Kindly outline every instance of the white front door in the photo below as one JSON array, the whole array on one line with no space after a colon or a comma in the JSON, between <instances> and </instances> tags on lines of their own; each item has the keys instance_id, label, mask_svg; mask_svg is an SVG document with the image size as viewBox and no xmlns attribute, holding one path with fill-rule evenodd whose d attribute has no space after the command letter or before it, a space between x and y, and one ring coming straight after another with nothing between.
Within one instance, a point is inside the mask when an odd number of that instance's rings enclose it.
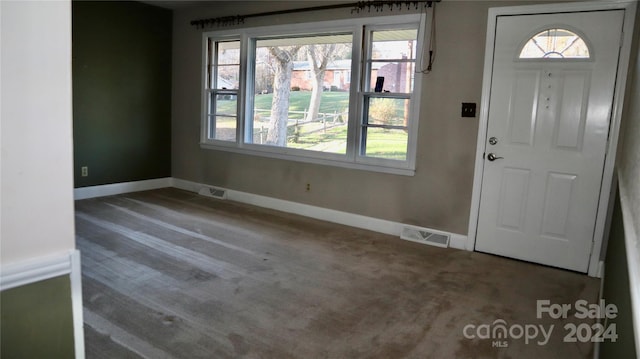
<instances>
[{"instance_id":1,"label":"white front door","mask_svg":"<svg viewBox=\"0 0 640 359\"><path fill-rule=\"evenodd\" d=\"M489 104L487 136L476 242L476 250L582 272L587 272L591 252L606 150L620 45L624 10L509 16L498 16L496 26L493 71Z\"/></svg>"}]
</instances>

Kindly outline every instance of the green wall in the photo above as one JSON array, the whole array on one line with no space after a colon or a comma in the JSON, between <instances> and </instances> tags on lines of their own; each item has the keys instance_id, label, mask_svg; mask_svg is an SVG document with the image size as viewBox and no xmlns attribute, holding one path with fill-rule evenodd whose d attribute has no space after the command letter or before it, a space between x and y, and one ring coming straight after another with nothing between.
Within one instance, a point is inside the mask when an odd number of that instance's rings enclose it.
<instances>
[{"instance_id":1,"label":"green wall","mask_svg":"<svg viewBox=\"0 0 640 359\"><path fill-rule=\"evenodd\" d=\"M72 7L73 94L74 168L75 187L79 187L166 177L171 176L171 75L172 11L136 2L114 2L74 1ZM81 166L88 166L88 177L81 177Z\"/></svg>"},{"instance_id":2,"label":"green wall","mask_svg":"<svg viewBox=\"0 0 640 359\"><path fill-rule=\"evenodd\" d=\"M636 353L634 337L634 332L632 320L633 316L631 302L625 240L622 215L619 196L616 196L616 201L613 214L609 239L606 257L603 296L607 304L611 303L616 305L618 310L618 314L616 318L609 321L608 323L614 323L619 337L615 343L608 341L602 342L600 350L600 358L636 358Z\"/></svg>"},{"instance_id":3,"label":"green wall","mask_svg":"<svg viewBox=\"0 0 640 359\"><path fill-rule=\"evenodd\" d=\"M1 314L0 329L1 333L0 352L0 357L4 359L21 358L74 358L74 350L73 326L70 281L69 276L62 276L3 291L0 294L0 310Z\"/></svg>"}]
</instances>

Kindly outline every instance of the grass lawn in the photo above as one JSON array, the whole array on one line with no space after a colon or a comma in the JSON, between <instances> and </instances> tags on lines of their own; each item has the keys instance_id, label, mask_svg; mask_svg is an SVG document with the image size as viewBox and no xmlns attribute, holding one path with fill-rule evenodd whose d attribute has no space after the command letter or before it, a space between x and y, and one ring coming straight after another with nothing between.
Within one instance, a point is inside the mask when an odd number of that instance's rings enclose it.
<instances>
[{"instance_id":1,"label":"grass lawn","mask_svg":"<svg viewBox=\"0 0 640 359\"><path fill-rule=\"evenodd\" d=\"M369 128L367 135L366 155L370 157L374 157L401 160L406 160L408 137L408 133L403 130L387 130L379 128Z\"/></svg>"},{"instance_id":2,"label":"grass lawn","mask_svg":"<svg viewBox=\"0 0 640 359\"><path fill-rule=\"evenodd\" d=\"M320 113L339 113L348 111L349 101L349 92L323 92L321 98ZM311 91L293 91L290 93L289 104L289 111L304 111L308 109L311 96ZM254 109L270 110L273 94L260 94L255 96ZM303 118L301 114L299 118Z\"/></svg>"},{"instance_id":3,"label":"grass lawn","mask_svg":"<svg viewBox=\"0 0 640 359\"><path fill-rule=\"evenodd\" d=\"M343 123L328 123L326 131L322 122L306 123L298 126L296 135L296 127L291 121L289 129L289 140L286 147L324 152L346 154L347 130L346 118ZM402 160L406 159L408 135L404 130L386 130L378 128L369 128L367 133L366 156ZM349 99L349 92L323 92L319 113L340 113L348 111ZM308 109L311 92L305 91L292 91L290 97L289 111L295 112L290 114L290 119L303 119L303 113L297 113ZM255 95L255 109L269 111L271 107L271 103L273 94ZM235 113L235 107L237 103L235 99L217 101L218 113ZM220 130L227 128L235 128L235 120L226 119L218 122L215 127ZM261 127L266 127L266 123L255 122L254 133L260 134ZM259 135L254 136L256 144L259 140ZM265 119L269 115L263 115Z\"/></svg>"},{"instance_id":4,"label":"grass lawn","mask_svg":"<svg viewBox=\"0 0 640 359\"><path fill-rule=\"evenodd\" d=\"M323 92L319 113L339 113L348 111L349 101L349 92ZM300 112L307 110L310 102L311 92L307 91L292 91L290 95L289 111ZM254 108L260 110L270 111L273 94L257 94L254 99ZM217 113L235 114L237 102L235 99L219 99L217 102ZM292 114L291 118L295 118L296 114ZM299 118L302 118L302 114L299 114Z\"/></svg>"},{"instance_id":5,"label":"grass lawn","mask_svg":"<svg viewBox=\"0 0 640 359\"><path fill-rule=\"evenodd\" d=\"M401 160L406 160L407 144L407 133L401 130L385 130L376 128L374 129L369 129L367 136L366 155L372 157ZM325 133L321 131L300 137L297 142L289 141L288 147L293 148L298 148L317 151L346 154L347 125L330 128Z\"/></svg>"}]
</instances>

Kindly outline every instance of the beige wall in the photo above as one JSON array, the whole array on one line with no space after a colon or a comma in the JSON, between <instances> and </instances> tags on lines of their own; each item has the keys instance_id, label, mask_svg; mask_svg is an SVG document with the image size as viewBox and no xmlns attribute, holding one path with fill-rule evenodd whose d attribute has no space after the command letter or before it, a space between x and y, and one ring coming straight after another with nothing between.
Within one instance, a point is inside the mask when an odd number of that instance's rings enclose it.
<instances>
[{"instance_id":1,"label":"beige wall","mask_svg":"<svg viewBox=\"0 0 640 359\"><path fill-rule=\"evenodd\" d=\"M174 177L292 201L461 234L467 234L471 199L478 122L478 118L460 118L461 102L480 103L487 15L488 7L509 5L503 1L445 1L437 5L437 55L432 73L424 77L422 103L420 118L415 176L393 175L271 159L200 149L199 145L200 123L200 101L201 31L189 25L190 20L216 16L257 13L286 7L293 8L312 6L311 2L289 2L217 3L216 7L175 11L174 17L172 173ZM244 25L249 26L326 19L351 16L348 8L314 15L306 14L250 19ZM311 184L311 192L305 192L306 182ZM397 15L396 11L387 14Z\"/></svg>"},{"instance_id":2,"label":"beige wall","mask_svg":"<svg viewBox=\"0 0 640 359\"><path fill-rule=\"evenodd\" d=\"M74 234L72 158L71 48L71 1L40 2L0 1L2 46L1 83L1 144L2 148L1 171L1 262L3 266L61 252L67 252L75 248Z\"/></svg>"}]
</instances>

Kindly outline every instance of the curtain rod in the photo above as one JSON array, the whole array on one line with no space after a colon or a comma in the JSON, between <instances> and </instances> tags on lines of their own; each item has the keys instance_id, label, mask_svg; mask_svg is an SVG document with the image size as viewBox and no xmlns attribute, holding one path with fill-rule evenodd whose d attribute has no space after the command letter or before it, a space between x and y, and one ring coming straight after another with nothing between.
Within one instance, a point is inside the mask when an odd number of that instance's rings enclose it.
<instances>
[{"instance_id":1,"label":"curtain rod","mask_svg":"<svg viewBox=\"0 0 640 359\"><path fill-rule=\"evenodd\" d=\"M351 13L359 13L365 9L369 12L373 10L380 12L387 8L393 12L394 7L399 10L406 5L407 10L413 7L417 10L420 6L431 7L434 2L439 2L442 0L370 0L368 1L362 1L351 3L328 5L266 12L244 15L228 16L213 18L200 19L191 21L190 24L199 28L204 28L208 26L229 26L242 24L249 18L296 13L324 10L328 10L344 8L351 8Z\"/></svg>"}]
</instances>

